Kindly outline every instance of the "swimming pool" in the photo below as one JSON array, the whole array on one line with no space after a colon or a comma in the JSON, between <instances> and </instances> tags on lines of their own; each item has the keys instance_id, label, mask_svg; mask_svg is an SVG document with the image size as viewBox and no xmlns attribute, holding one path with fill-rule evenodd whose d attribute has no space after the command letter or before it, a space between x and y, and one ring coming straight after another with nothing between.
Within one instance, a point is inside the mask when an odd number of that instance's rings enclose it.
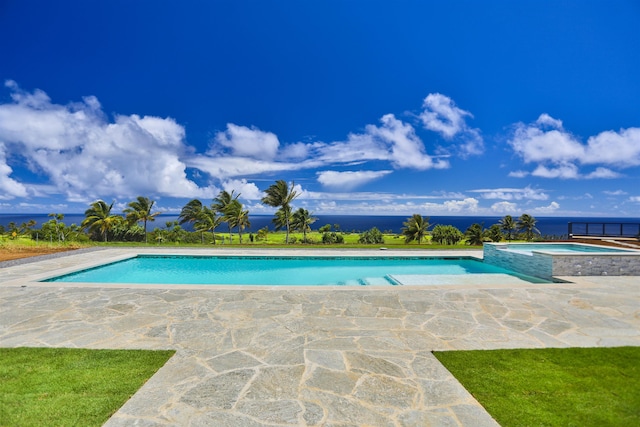
<instances>
[{"instance_id":1,"label":"swimming pool","mask_svg":"<svg viewBox=\"0 0 640 427\"><path fill-rule=\"evenodd\" d=\"M44 280L48 282L143 284L247 285L323 286L330 285L402 285L406 279L411 284L422 283L432 285L438 284L433 276L491 275L499 274L513 276L531 283L549 283L547 281L510 271L501 267L487 264L474 257L353 257L229 256L139 255L132 258ZM422 281L420 277L431 277Z\"/></svg>"}]
</instances>

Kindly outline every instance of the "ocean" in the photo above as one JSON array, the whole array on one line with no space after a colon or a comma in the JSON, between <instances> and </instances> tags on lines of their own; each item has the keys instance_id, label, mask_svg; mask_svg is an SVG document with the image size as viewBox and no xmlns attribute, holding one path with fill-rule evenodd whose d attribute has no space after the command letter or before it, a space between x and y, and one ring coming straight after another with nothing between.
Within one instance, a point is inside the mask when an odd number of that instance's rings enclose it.
<instances>
[{"instance_id":1,"label":"ocean","mask_svg":"<svg viewBox=\"0 0 640 427\"><path fill-rule=\"evenodd\" d=\"M347 215L316 215L317 220L311 227L315 230L326 224L339 225L339 229L344 232L362 232L374 227L384 232L400 233L404 223L410 217L406 216L369 216ZM568 236L568 223L573 222L611 223L640 224L640 218L592 217L534 217L537 221L536 225L542 236L555 236L559 238ZM452 225L463 232L471 225L475 223L481 224L486 228L498 223L502 217L482 216L429 216L430 229L435 225ZM6 228L11 221L19 225L34 219L37 224L34 228L39 228L41 224L51 219L47 214L0 214L0 224ZM254 232L266 226L273 230L272 215L252 215L250 217L251 227L245 232ZM162 214L157 216L155 222L148 222L148 230L166 227L167 222L178 221L178 215L172 214ZM81 223L84 218L84 214L65 214L63 222L68 225ZM191 230L190 224L183 224L184 229ZM218 231L225 231L227 226L223 225ZM630 228L635 230L635 225Z\"/></svg>"}]
</instances>

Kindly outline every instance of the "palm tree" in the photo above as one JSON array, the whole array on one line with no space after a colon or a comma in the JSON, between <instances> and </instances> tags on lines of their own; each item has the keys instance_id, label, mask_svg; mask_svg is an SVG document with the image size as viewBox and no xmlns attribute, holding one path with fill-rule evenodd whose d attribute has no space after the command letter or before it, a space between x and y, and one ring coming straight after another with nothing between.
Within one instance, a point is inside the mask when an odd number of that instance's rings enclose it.
<instances>
[{"instance_id":1,"label":"palm tree","mask_svg":"<svg viewBox=\"0 0 640 427\"><path fill-rule=\"evenodd\" d=\"M215 230L222 222L222 217L217 215L215 210L205 206L203 206L197 217L194 222L194 230L198 231L202 233L209 231L212 233L213 244L215 245Z\"/></svg>"},{"instance_id":2,"label":"palm tree","mask_svg":"<svg viewBox=\"0 0 640 427\"><path fill-rule=\"evenodd\" d=\"M179 224L182 225L186 223L190 223L194 224L203 213L203 206L201 201L197 199L191 199L182 209L178 217ZM201 232L201 243L204 243L204 231L200 230L195 230ZM193 229L196 229L195 224ZM215 244L215 237L214 242Z\"/></svg>"},{"instance_id":3,"label":"palm tree","mask_svg":"<svg viewBox=\"0 0 640 427\"><path fill-rule=\"evenodd\" d=\"M116 215L112 215L111 212L114 202L108 205L102 200L98 200L90 205L90 208L85 211L85 218L80 225L84 229L89 229L90 232L98 234L102 236L104 242L107 242L107 237L108 233L118 221L122 220L122 217Z\"/></svg>"},{"instance_id":4,"label":"palm tree","mask_svg":"<svg viewBox=\"0 0 640 427\"><path fill-rule=\"evenodd\" d=\"M507 236L507 240L513 240L514 236L514 233L517 228L515 221L511 215L507 215L499 221L499 225L501 230L505 232Z\"/></svg>"},{"instance_id":5,"label":"palm tree","mask_svg":"<svg viewBox=\"0 0 640 427\"><path fill-rule=\"evenodd\" d=\"M127 221L131 224L141 221L143 222L144 233L145 237L145 243L147 243L147 221L155 221L155 217L159 215L161 212L151 213L155 201L152 201L148 198L142 196L138 196L136 201L128 202L128 207L124 211Z\"/></svg>"},{"instance_id":6,"label":"palm tree","mask_svg":"<svg viewBox=\"0 0 640 427\"><path fill-rule=\"evenodd\" d=\"M403 225L402 232L405 237L405 243L410 243L411 241L418 240L418 244L421 244L421 240L427 235L427 230L429 226L429 217L424 218L419 214L415 214L407 220Z\"/></svg>"},{"instance_id":7,"label":"palm tree","mask_svg":"<svg viewBox=\"0 0 640 427\"><path fill-rule=\"evenodd\" d=\"M59 227L60 223L64 218L64 214L56 213L51 213L47 215L53 218L53 220L55 224L55 228L58 239L60 241L64 240L64 233L61 233ZM63 226L64 228L64 223Z\"/></svg>"},{"instance_id":8,"label":"palm tree","mask_svg":"<svg viewBox=\"0 0 640 427\"><path fill-rule=\"evenodd\" d=\"M285 242L288 243L289 239L291 212L291 208L290 203L299 195L294 189L294 183L292 182L290 186L283 180L278 180L265 191L266 196L262 198L261 202L266 205L273 207L277 207L281 208L280 219L277 218L278 213L274 219L275 224L276 220L283 221L286 228L286 237Z\"/></svg>"},{"instance_id":9,"label":"palm tree","mask_svg":"<svg viewBox=\"0 0 640 427\"><path fill-rule=\"evenodd\" d=\"M225 190L219 193L217 197L213 199L212 208L214 210L222 216L222 221L227 222L229 231L230 239L232 234L232 226L230 220L232 219L229 215L230 208L229 207L233 202L237 200L240 194L234 196L234 190L230 193Z\"/></svg>"},{"instance_id":10,"label":"palm tree","mask_svg":"<svg viewBox=\"0 0 640 427\"><path fill-rule=\"evenodd\" d=\"M301 230L303 234L303 243L307 243L306 235L307 231L311 230L311 226L317 219L310 214L309 211L303 208L299 208L296 212L293 213L292 218L291 227L295 230Z\"/></svg>"},{"instance_id":11,"label":"palm tree","mask_svg":"<svg viewBox=\"0 0 640 427\"><path fill-rule=\"evenodd\" d=\"M520 231L524 231L525 240L529 241L533 239L533 234L535 233L540 234L539 230L535 226L537 220L533 217L527 214L523 214L518 218L517 225L517 229Z\"/></svg>"},{"instance_id":12,"label":"palm tree","mask_svg":"<svg viewBox=\"0 0 640 427\"><path fill-rule=\"evenodd\" d=\"M465 232L466 243L469 245L483 245L486 236L486 232L480 224L474 222Z\"/></svg>"},{"instance_id":13,"label":"palm tree","mask_svg":"<svg viewBox=\"0 0 640 427\"><path fill-rule=\"evenodd\" d=\"M287 222L288 218L291 218L291 206L283 206L275 212L274 217L272 221L274 224L274 228L276 232L282 229L287 227Z\"/></svg>"},{"instance_id":14,"label":"palm tree","mask_svg":"<svg viewBox=\"0 0 640 427\"><path fill-rule=\"evenodd\" d=\"M182 209L178 217L179 223L181 225L188 222L193 224L198 218L202 212L203 208L202 202L197 199L193 199L186 204Z\"/></svg>"},{"instance_id":15,"label":"palm tree","mask_svg":"<svg viewBox=\"0 0 640 427\"><path fill-rule=\"evenodd\" d=\"M249 211L243 209L243 206L236 198L230 203L226 206L225 211L225 216L228 218L228 222L231 228L238 227L239 241L241 245L242 242L242 232L245 228L250 226L249 217Z\"/></svg>"}]
</instances>

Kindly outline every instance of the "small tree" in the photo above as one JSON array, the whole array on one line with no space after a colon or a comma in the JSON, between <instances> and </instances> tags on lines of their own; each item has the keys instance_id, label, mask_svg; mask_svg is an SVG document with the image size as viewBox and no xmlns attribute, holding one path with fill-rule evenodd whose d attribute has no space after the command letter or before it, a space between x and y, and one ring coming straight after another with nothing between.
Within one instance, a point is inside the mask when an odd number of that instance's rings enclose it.
<instances>
[{"instance_id":1,"label":"small tree","mask_svg":"<svg viewBox=\"0 0 640 427\"><path fill-rule=\"evenodd\" d=\"M486 231L486 235L491 241L496 242L500 242L503 238L503 236L500 225L496 224L494 224Z\"/></svg>"},{"instance_id":2,"label":"small tree","mask_svg":"<svg viewBox=\"0 0 640 427\"><path fill-rule=\"evenodd\" d=\"M366 231L359 236L359 243L364 244L384 244L384 239L383 235L377 227L374 227L367 231Z\"/></svg>"},{"instance_id":3,"label":"small tree","mask_svg":"<svg viewBox=\"0 0 640 427\"><path fill-rule=\"evenodd\" d=\"M454 226L448 225L436 225L432 231L432 242L434 243L448 245L456 245L462 240L464 236L462 232Z\"/></svg>"},{"instance_id":4,"label":"small tree","mask_svg":"<svg viewBox=\"0 0 640 427\"><path fill-rule=\"evenodd\" d=\"M481 225L476 223L470 226L465 232L466 243L469 245L473 245L475 246L482 245L485 239L486 235L485 231Z\"/></svg>"},{"instance_id":5,"label":"small tree","mask_svg":"<svg viewBox=\"0 0 640 427\"><path fill-rule=\"evenodd\" d=\"M326 233L330 231L331 230L331 226L330 224L326 224L322 226L317 230L321 233Z\"/></svg>"},{"instance_id":6,"label":"small tree","mask_svg":"<svg viewBox=\"0 0 640 427\"><path fill-rule=\"evenodd\" d=\"M506 233L506 238L508 241L513 240L515 232L517 228L515 221L511 215L507 215L499 221L499 226L502 231Z\"/></svg>"},{"instance_id":7,"label":"small tree","mask_svg":"<svg viewBox=\"0 0 640 427\"><path fill-rule=\"evenodd\" d=\"M427 230L429 226L429 218L423 218L420 214L415 214L405 222L403 227L402 232L405 237L405 243L409 243L417 239L419 245L422 239L427 235Z\"/></svg>"},{"instance_id":8,"label":"small tree","mask_svg":"<svg viewBox=\"0 0 640 427\"><path fill-rule=\"evenodd\" d=\"M540 232L535 226L537 222L535 218L530 215L526 214L522 214L518 219L517 225L517 229L524 232L524 239L530 242L533 238L534 233L540 234Z\"/></svg>"},{"instance_id":9,"label":"small tree","mask_svg":"<svg viewBox=\"0 0 640 427\"><path fill-rule=\"evenodd\" d=\"M104 242L107 242L109 232L117 223L123 220L122 216L112 215L111 212L114 202L108 205L102 200L98 200L90 205L90 208L85 211L85 218L81 224L82 229L88 229L95 236L101 236Z\"/></svg>"},{"instance_id":10,"label":"small tree","mask_svg":"<svg viewBox=\"0 0 640 427\"><path fill-rule=\"evenodd\" d=\"M266 205L281 208L276 212L276 216L273 223L286 227L286 233L285 242L289 244L289 238L291 214L292 210L291 203L299 194L294 190L295 186L293 182L289 185L283 180L279 180L266 189L265 194L266 194L261 200L261 202ZM279 212L280 217L277 216Z\"/></svg>"},{"instance_id":11,"label":"small tree","mask_svg":"<svg viewBox=\"0 0 640 427\"><path fill-rule=\"evenodd\" d=\"M318 218L313 217L311 213L307 210L303 208L299 208L292 216L291 227L295 230L302 231L303 235L303 243L308 243L307 240L306 233L311 230L311 226Z\"/></svg>"},{"instance_id":12,"label":"small tree","mask_svg":"<svg viewBox=\"0 0 640 427\"><path fill-rule=\"evenodd\" d=\"M140 221L143 221L144 237L145 243L147 243L147 222L151 221L151 222L155 221L155 217L159 215L161 212L150 213L155 203L148 198L139 195L136 200L129 203L127 208L124 211L127 220L130 225Z\"/></svg>"}]
</instances>

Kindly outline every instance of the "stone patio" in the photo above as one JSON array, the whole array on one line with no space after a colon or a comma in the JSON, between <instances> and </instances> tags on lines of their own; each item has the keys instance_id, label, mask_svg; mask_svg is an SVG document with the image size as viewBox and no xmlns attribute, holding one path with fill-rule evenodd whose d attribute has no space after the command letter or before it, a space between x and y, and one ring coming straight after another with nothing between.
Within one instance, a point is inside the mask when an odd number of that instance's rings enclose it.
<instances>
[{"instance_id":1,"label":"stone patio","mask_svg":"<svg viewBox=\"0 0 640 427\"><path fill-rule=\"evenodd\" d=\"M176 354L105 425L112 426L478 426L498 425L432 355L432 350L564 347L640 346L640 277L595 277L563 278L574 283L524 284L520 281L476 284L467 282L445 286L338 287L287 287L103 286L36 282L43 278L139 253L159 253L157 249L105 249L0 268L0 347L35 346L103 348L176 349ZM219 254L257 254L253 251L219 249L171 251L176 253ZM449 255L453 252L374 252L378 255ZM335 251L335 255L371 255L372 251ZM301 251L259 251L263 254L300 255ZM464 251L464 255L483 256L479 251ZM308 251L313 255L327 251Z\"/></svg>"}]
</instances>

